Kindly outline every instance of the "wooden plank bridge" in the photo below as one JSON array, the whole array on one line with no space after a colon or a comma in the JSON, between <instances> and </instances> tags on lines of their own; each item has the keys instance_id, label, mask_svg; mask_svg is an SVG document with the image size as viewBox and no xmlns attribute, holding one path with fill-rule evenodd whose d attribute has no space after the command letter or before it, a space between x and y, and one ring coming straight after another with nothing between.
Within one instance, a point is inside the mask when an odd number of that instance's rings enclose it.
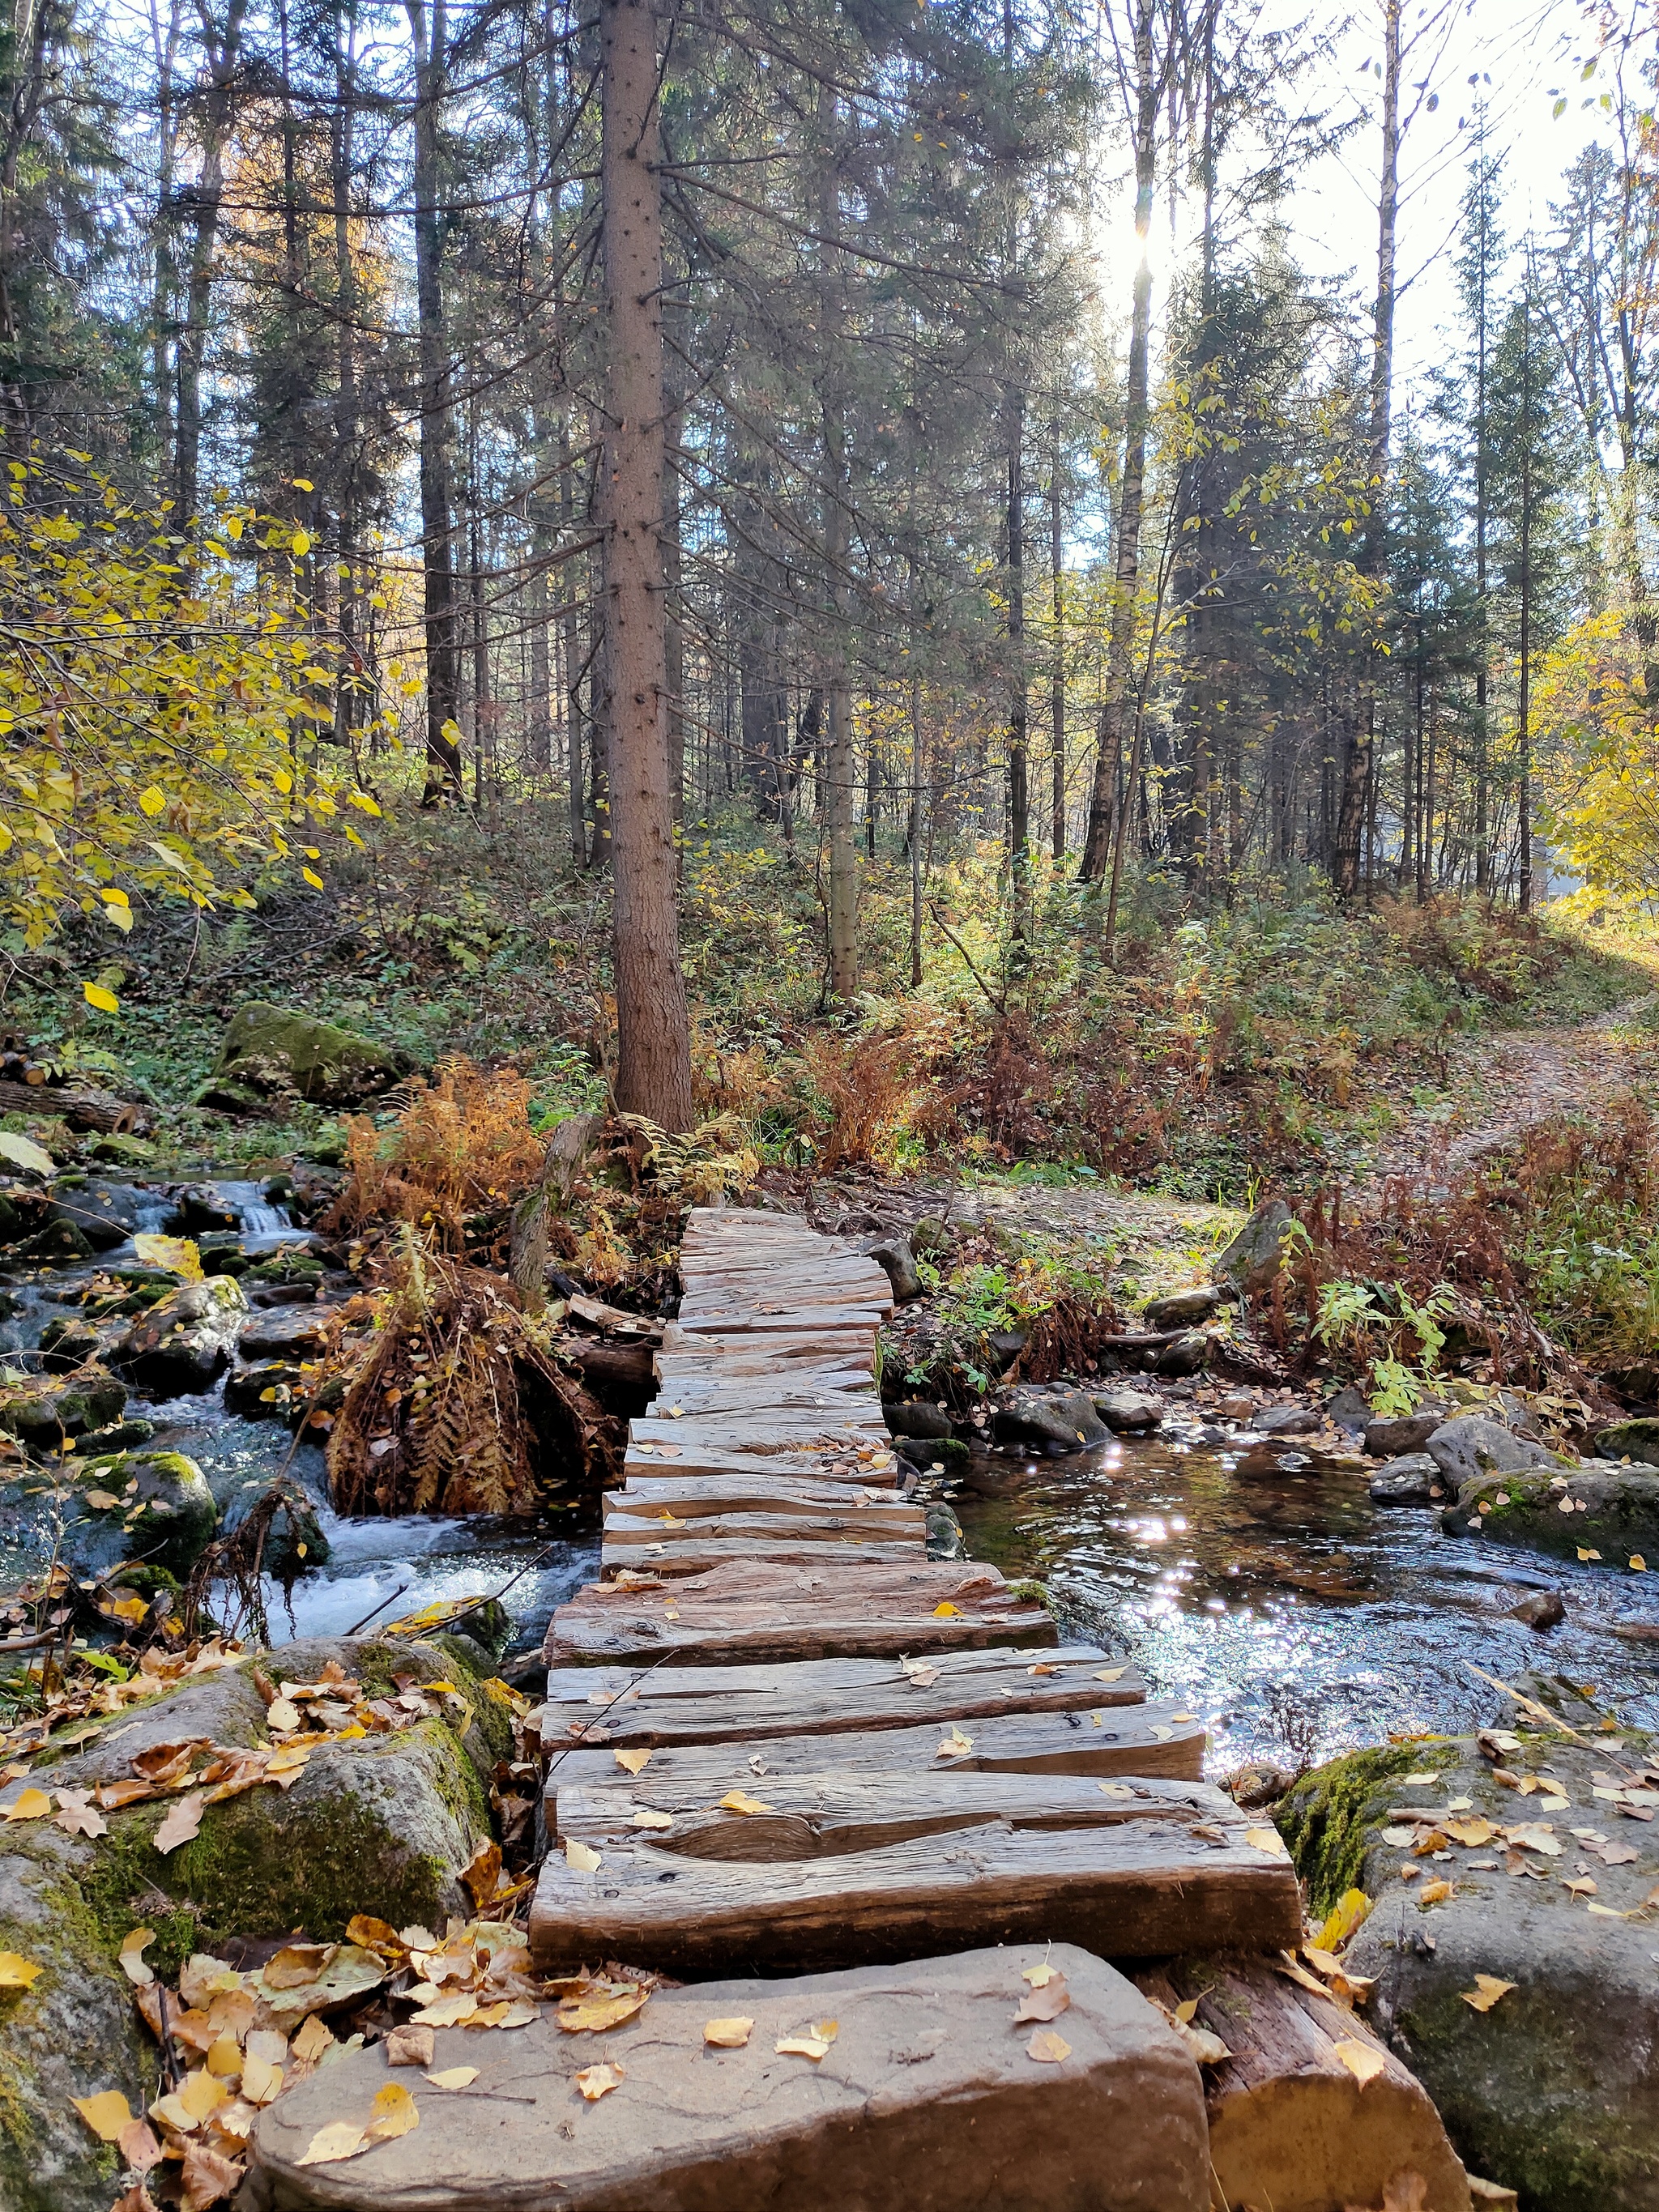
<instances>
[{"instance_id":1,"label":"wooden plank bridge","mask_svg":"<svg viewBox=\"0 0 1659 2212\"><path fill-rule=\"evenodd\" d=\"M796 2197L866 2212L1204 2212L1269 2203L1287 2212L1411 2201L1430 2212L1473 2212L1468 2185L1426 2096L1362 2021L1273 1967L1302 1936L1298 1886L1276 1837L1201 1779L1205 1731L1177 1702L1150 1699L1135 1668L1059 1635L1051 1616L985 1565L928 1559L926 1519L888 1437L877 1389L877 1330L891 1309L886 1277L870 1260L771 1212L698 1211L687 1227L681 1316L665 1333L652 1413L633 1423L622 1487L606 1500L600 1577L556 1613L547 1639L545 1853L531 1914L532 1959L545 1972L615 1974L616 2033L585 2034L545 2015L509 2037L439 2029L435 2059L470 2084L458 2093L420 2086L420 2125L340 2166L307 2162L312 2132L383 2091L382 2050L347 2053L258 2117L246 2212L766 2212ZM1233 2056L1204 2082L1176 2016L1207 2004ZM626 1981L641 1968L689 1982L652 1996Z\"/></svg>"}]
</instances>

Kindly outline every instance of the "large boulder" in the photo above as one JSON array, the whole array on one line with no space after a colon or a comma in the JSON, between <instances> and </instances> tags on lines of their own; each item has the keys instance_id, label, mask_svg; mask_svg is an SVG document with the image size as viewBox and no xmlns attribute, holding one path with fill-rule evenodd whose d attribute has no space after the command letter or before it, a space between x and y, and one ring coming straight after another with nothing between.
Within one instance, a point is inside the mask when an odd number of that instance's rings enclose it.
<instances>
[{"instance_id":1,"label":"large boulder","mask_svg":"<svg viewBox=\"0 0 1659 2212\"><path fill-rule=\"evenodd\" d=\"M372 1697L397 1696L394 1675L453 1684L459 1693L404 1726L319 1747L289 1790L265 1784L204 1810L198 1836L163 1856L153 1839L174 1797L104 1814L105 1835L68 1834L48 1817L9 1823L0 1868L0 1946L46 1969L26 1991L0 1993L0 2202L9 2212L109 2212L117 2163L82 2123L70 2100L117 2088L138 2110L155 2094L156 2049L139 2022L117 1956L122 1938L140 1923L157 1931L146 1958L167 1975L195 1951L214 1952L236 1936L339 1937L356 1912L443 1929L447 1916L472 1911L457 1875L489 1832L488 1776L507 1747L503 1713L472 1674L458 1639L433 1644L374 1638L283 1645L261 1662L274 1681L317 1682L331 1657ZM45 1754L27 1779L0 1788L0 1814L27 1788L84 1790L128 1776L134 1754L193 1738L234 1748L264 1741L267 1711L247 1662L192 1678L154 1701L109 1719L98 1740L69 1756Z\"/></svg>"},{"instance_id":2,"label":"large boulder","mask_svg":"<svg viewBox=\"0 0 1659 2212\"><path fill-rule=\"evenodd\" d=\"M212 1077L199 1095L198 1103L244 1111L250 1093L257 1099L296 1097L318 1105L352 1106L391 1087L410 1069L408 1060L339 1025L264 1002L249 1001L239 1009L226 1034Z\"/></svg>"},{"instance_id":3,"label":"large boulder","mask_svg":"<svg viewBox=\"0 0 1659 2212\"><path fill-rule=\"evenodd\" d=\"M1431 1431L1423 1445L1453 1489L1493 1474L1507 1474L1540 1466L1557 1467L1553 1455L1540 1443L1516 1434L1499 1422L1477 1415L1462 1415L1442 1423Z\"/></svg>"},{"instance_id":4,"label":"large boulder","mask_svg":"<svg viewBox=\"0 0 1659 2212\"><path fill-rule=\"evenodd\" d=\"M1605 1458L1616 1461L1626 1458L1650 1465L1659 1466L1659 1418L1635 1419L1602 1429L1595 1437L1597 1454Z\"/></svg>"},{"instance_id":5,"label":"large boulder","mask_svg":"<svg viewBox=\"0 0 1659 2212\"><path fill-rule=\"evenodd\" d=\"M1018 1389L994 1409L993 1431L999 1441L1033 1446L1052 1455L1072 1453L1104 1441L1109 1432L1090 1396L1080 1390Z\"/></svg>"},{"instance_id":6,"label":"large boulder","mask_svg":"<svg viewBox=\"0 0 1659 2212\"><path fill-rule=\"evenodd\" d=\"M1199 1324L1211 1318L1222 1301L1222 1292L1213 1285L1200 1285L1152 1299L1145 1308L1142 1318L1147 1329L1162 1330Z\"/></svg>"},{"instance_id":7,"label":"large boulder","mask_svg":"<svg viewBox=\"0 0 1659 2212\"><path fill-rule=\"evenodd\" d=\"M1424 1451L1431 1437L1442 1426L1448 1425L1449 1408L1437 1404L1425 1404L1407 1415L1373 1419L1365 1423L1364 1431L1364 1449L1371 1456L1386 1460Z\"/></svg>"},{"instance_id":8,"label":"large boulder","mask_svg":"<svg viewBox=\"0 0 1659 2212\"><path fill-rule=\"evenodd\" d=\"M1655 1935L1644 1906L1659 1872L1655 1826L1620 1814L1614 1789L1652 1756L1644 1739L1609 1735L1595 1749L1542 1726L1485 1738L1433 1739L1351 1754L1304 1777L1279 1808L1279 1824L1320 1916L1356 1887L1376 1902L1343 1960L1349 1973L1376 1978L1370 2017L1431 2094L1467 2166L1516 2191L1528 2212L1654 2212L1659 2208L1659 1980L1653 1966ZM1637 1791L1638 1814L1659 1806L1659 1793ZM1491 2002L1479 1976L1508 1985ZM1580 1731L1597 1722L1575 1711Z\"/></svg>"},{"instance_id":9,"label":"large boulder","mask_svg":"<svg viewBox=\"0 0 1659 2212\"><path fill-rule=\"evenodd\" d=\"M1478 1532L1496 1541L1522 1545L1569 1558L1591 1552L1607 1566L1625 1569L1632 1561L1659 1563L1659 1471L1592 1461L1571 1468L1552 1467L1466 1482L1442 1516L1447 1534L1463 1534Z\"/></svg>"},{"instance_id":10,"label":"large boulder","mask_svg":"<svg viewBox=\"0 0 1659 2212\"><path fill-rule=\"evenodd\" d=\"M258 1312L241 1328L238 1349L245 1358L301 1360L312 1358L320 1352L327 1338L331 1316L329 1310L313 1302L301 1305L279 1307Z\"/></svg>"},{"instance_id":11,"label":"large boulder","mask_svg":"<svg viewBox=\"0 0 1659 2212\"><path fill-rule=\"evenodd\" d=\"M1092 1394L1091 1403L1100 1418L1113 1433L1145 1434L1157 1429L1163 1419L1163 1407L1158 1400L1146 1394L1125 1389Z\"/></svg>"},{"instance_id":12,"label":"large boulder","mask_svg":"<svg viewBox=\"0 0 1659 2212\"><path fill-rule=\"evenodd\" d=\"M1268 1288L1279 1273L1294 1220L1290 1207L1280 1199L1270 1199L1256 1207L1234 1237L1217 1255L1212 1266L1216 1280L1239 1291L1251 1293Z\"/></svg>"},{"instance_id":13,"label":"large boulder","mask_svg":"<svg viewBox=\"0 0 1659 2212\"><path fill-rule=\"evenodd\" d=\"M70 1224L97 1252L120 1246L155 1217L156 1194L141 1188L78 1176L69 1176L58 1178L51 1193L50 1220Z\"/></svg>"},{"instance_id":14,"label":"large boulder","mask_svg":"<svg viewBox=\"0 0 1659 2212\"><path fill-rule=\"evenodd\" d=\"M1407 1453L1387 1462L1370 1479L1369 1492L1373 1503L1387 1505L1421 1504L1445 1499L1446 1482L1434 1460L1425 1451Z\"/></svg>"},{"instance_id":15,"label":"large boulder","mask_svg":"<svg viewBox=\"0 0 1659 2212\"><path fill-rule=\"evenodd\" d=\"M198 1392L209 1388L228 1364L248 1310L246 1297L234 1278L219 1276L182 1285L137 1320L117 1346L113 1362L136 1386L159 1398Z\"/></svg>"},{"instance_id":16,"label":"large boulder","mask_svg":"<svg viewBox=\"0 0 1659 2212\"><path fill-rule=\"evenodd\" d=\"M57 1456L65 1442L104 1427L120 1417L128 1397L125 1385L100 1367L90 1364L65 1376L40 1376L0 1386L0 1431L15 1437L28 1452L39 1456Z\"/></svg>"},{"instance_id":17,"label":"large boulder","mask_svg":"<svg viewBox=\"0 0 1659 2212\"><path fill-rule=\"evenodd\" d=\"M99 1457L66 1456L49 1472L30 1471L0 1486L0 1514L15 1536L25 1538L32 1528L45 1549L57 1547L79 1578L113 1577L123 1565L136 1561L182 1581L214 1534L218 1517L213 1495L200 1467L183 1452L137 1450Z\"/></svg>"}]
</instances>

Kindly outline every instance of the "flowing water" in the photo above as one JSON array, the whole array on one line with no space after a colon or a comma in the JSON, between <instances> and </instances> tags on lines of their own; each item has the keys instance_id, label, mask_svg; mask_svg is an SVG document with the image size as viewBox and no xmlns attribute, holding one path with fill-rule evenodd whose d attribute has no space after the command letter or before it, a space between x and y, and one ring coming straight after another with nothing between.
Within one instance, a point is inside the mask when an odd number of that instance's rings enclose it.
<instances>
[{"instance_id":1,"label":"flowing water","mask_svg":"<svg viewBox=\"0 0 1659 2212\"><path fill-rule=\"evenodd\" d=\"M1494 1695L1469 1665L1510 1681L1525 1668L1563 1673L1637 1723L1659 1726L1659 1647L1620 1638L1614 1624L1659 1620L1640 1577L1443 1534L1437 1508L1374 1507L1360 1475L1239 1480L1227 1449L1185 1445L1169 1434L1146 1441L1124 1438L1060 1461L1030 1462L998 1453L978 1458L957 1506L971 1554L1048 1583L1066 1626L1135 1658L1159 1693L1179 1698L1210 1727L1215 1771L1257 1758L1291 1766L1398 1732L1465 1729L1489 1719ZM1504 1614L1531 1591L1559 1590L1567 1618L1541 1635Z\"/></svg>"},{"instance_id":2,"label":"flowing water","mask_svg":"<svg viewBox=\"0 0 1659 2212\"><path fill-rule=\"evenodd\" d=\"M1659 1726L1659 1645L1623 1639L1614 1625L1659 1618L1639 1577L1443 1535L1431 1508L1375 1508L1357 1475L1241 1480L1225 1443L1184 1443L1175 1424L1156 1440L1121 1439L1060 1461L983 1454L956 1501L971 1555L1048 1583L1066 1628L1137 1659L1158 1692L1179 1698L1211 1728L1216 1771L1255 1757L1292 1765L1396 1731L1455 1729L1490 1716L1492 1694L1468 1663L1504 1678L1541 1668L1591 1684L1629 1720ZM295 1444L283 1424L230 1415L218 1390L127 1411L156 1423L155 1446L185 1450L202 1464L229 1525L284 1465L314 1498L331 1556L294 1586L291 1620L277 1592L270 1593L273 1635L335 1634L442 1601L506 1591L514 1652L536 1649L554 1607L598 1571L598 1540L474 1520L342 1520L327 1504L320 1449ZM130 1243L81 1266L11 1275L12 1315L0 1327L0 1359L27 1368L47 1320L66 1310L58 1294L135 1258ZM259 1254L305 1238L251 1182L212 1185L239 1219L240 1243ZM1541 1636L1504 1615L1528 1591L1552 1587L1565 1598L1566 1622ZM40 1531L0 1531L0 1588L27 1571ZM154 1227L164 1225L173 1202L156 1194Z\"/></svg>"}]
</instances>

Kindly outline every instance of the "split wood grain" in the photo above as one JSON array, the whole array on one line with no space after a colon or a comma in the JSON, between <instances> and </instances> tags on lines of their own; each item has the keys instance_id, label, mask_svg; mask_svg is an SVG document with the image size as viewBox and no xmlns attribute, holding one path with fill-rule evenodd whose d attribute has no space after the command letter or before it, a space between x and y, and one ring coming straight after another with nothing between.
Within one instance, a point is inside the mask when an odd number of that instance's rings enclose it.
<instances>
[{"instance_id":1,"label":"split wood grain","mask_svg":"<svg viewBox=\"0 0 1659 2212\"><path fill-rule=\"evenodd\" d=\"M1374 2205L1401 2173L1415 2172L1425 2182L1424 2212L1469 2212L1468 2181L1428 2093L1368 2025L1349 2008L1302 1988L1261 1961L1185 1957L1169 1967L1136 1975L1142 1993L1171 2011L1184 2000L1197 1999L1194 2024L1218 2036L1232 2055L1225 2063L1204 2068L1212 2162L1226 2204L1271 2204L1276 2212L1328 2212L1333 2205ZM1380 2069L1364 2086L1335 2051L1344 2043L1357 2044L1380 2061Z\"/></svg>"},{"instance_id":2,"label":"split wood grain","mask_svg":"<svg viewBox=\"0 0 1659 2212\"><path fill-rule=\"evenodd\" d=\"M596 1957L622 1959L682 1976L738 1970L777 1973L893 1960L983 1943L1044 1940L1073 1942L1105 1958L1163 1957L1187 1947L1254 1951L1286 1947L1300 1938L1300 1893L1290 1864L1239 1840L1207 1841L1179 1820L1147 1820L1105 1826L1019 1829L1000 1821L862 1852L774 1863L704 1860L637 1843L602 1851L597 1871L580 1873L557 1851L544 1859L530 1918L532 1960L543 1971L567 1971Z\"/></svg>"},{"instance_id":3,"label":"split wood grain","mask_svg":"<svg viewBox=\"0 0 1659 2212\"><path fill-rule=\"evenodd\" d=\"M925 1535L893 1541L812 1530L809 1523L788 1523L788 1533L769 1536L692 1534L643 1546L604 1541L600 1556L601 1574L608 1577L647 1575L672 1582L702 1574L714 1565L775 1564L814 1567L828 1559L893 1568L927 1556Z\"/></svg>"},{"instance_id":4,"label":"split wood grain","mask_svg":"<svg viewBox=\"0 0 1659 2212\"><path fill-rule=\"evenodd\" d=\"M744 1742L849 1731L907 1729L981 1717L1135 1708L1145 1703L1145 1683L1137 1670L1093 1646L1069 1644L1041 1653L998 1647L936 1654L908 1670L891 1660L835 1657L789 1665L658 1666L643 1676L620 1668L554 1667L536 1720L543 1743L550 1747L578 1742L628 1747Z\"/></svg>"},{"instance_id":5,"label":"split wood grain","mask_svg":"<svg viewBox=\"0 0 1659 2212\"><path fill-rule=\"evenodd\" d=\"M1168 1700L1139 1705L1049 1712L1001 1712L896 1726L709 1742L672 1741L654 1750L637 1780L619 1765L611 1748L568 1750L550 1775L549 1793L569 1784L630 1790L654 1804L659 1790L673 1793L688 1803L711 1804L735 1787L767 1799L775 1778L867 1772L985 1776L1054 1774L1099 1779L1135 1775L1192 1781L1201 1779L1206 1732ZM955 1728L971 1742L967 1754L941 1761L938 1749Z\"/></svg>"},{"instance_id":6,"label":"split wood grain","mask_svg":"<svg viewBox=\"0 0 1659 2212\"><path fill-rule=\"evenodd\" d=\"M940 1561L897 1566L723 1565L675 1583L671 1593L631 1592L607 1583L588 1583L552 1615L544 1650L550 1667L582 1660L647 1664L671 1652L715 1664L732 1659L806 1660L836 1656L876 1656L946 1650L967 1645L1054 1643L1056 1628L1045 1607L1017 1596L994 1567Z\"/></svg>"},{"instance_id":7,"label":"split wood grain","mask_svg":"<svg viewBox=\"0 0 1659 2212\"><path fill-rule=\"evenodd\" d=\"M891 1489L771 1476L674 1476L665 1473L659 1475L629 1474L623 1489L606 1492L603 1500L607 1519L659 1520L662 1514L696 1522L735 1515L787 1515L811 1520L831 1513L855 1525L895 1530L926 1528L923 1508L897 1497Z\"/></svg>"},{"instance_id":8,"label":"split wood grain","mask_svg":"<svg viewBox=\"0 0 1659 2212\"><path fill-rule=\"evenodd\" d=\"M1198 1781L1097 1778L1060 1773L954 1773L925 1766L918 1769L823 1771L750 1778L740 1789L752 1811L738 1810L647 1771L635 1780L623 1775L598 1785L558 1778L552 1810L560 1843L574 1837L594 1849L630 1844L642 1833L635 1814L661 1816L673 1825L644 1833L652 1845L695 1859L773 1863L863 1853L1000 1820L1018 1830L1097 1828L1150 1833L1145 1824L1179 1825L1192 1842L1243 1844L1245 1825L1230 1800Z\"/></svg>"}]
</instances>

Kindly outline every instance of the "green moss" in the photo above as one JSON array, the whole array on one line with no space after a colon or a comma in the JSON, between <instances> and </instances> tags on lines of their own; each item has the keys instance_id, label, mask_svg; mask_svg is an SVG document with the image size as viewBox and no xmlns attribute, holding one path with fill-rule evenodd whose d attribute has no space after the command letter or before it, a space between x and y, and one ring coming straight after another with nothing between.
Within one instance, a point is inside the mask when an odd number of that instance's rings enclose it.
<instances>
[{"instance_id":1,"label":"green moss","mask_svg":"<svg viewBox=\"0 0 1659 2212\"><path fill-rule=\"evenodd\" d=\"M1053 1607L1048 1586L1039 1579L1024 1578L1010 1582L1007 1586L1009 1595L1020 1601L1037 1604L1052 1613Z\"/></svg>"},{"instance_id":2,"label":"green moss","mask_svg":"<svg viewBox=\"0 0 1659 2212\"><path fill-rule=\"evenodd\" d=\"M1434 1764L1432 1751L1421 1744L1382 1747L1352 1753L1308 1773L1289 1793L1276 1813L1277 1825L1308 1891L1310 1909L1317 1915L1328 1911L1347 1888L1359 1887L1370 1834L1374 1803L1379 1785L1391 1777Z\"/></svg>"}]
</instances>

